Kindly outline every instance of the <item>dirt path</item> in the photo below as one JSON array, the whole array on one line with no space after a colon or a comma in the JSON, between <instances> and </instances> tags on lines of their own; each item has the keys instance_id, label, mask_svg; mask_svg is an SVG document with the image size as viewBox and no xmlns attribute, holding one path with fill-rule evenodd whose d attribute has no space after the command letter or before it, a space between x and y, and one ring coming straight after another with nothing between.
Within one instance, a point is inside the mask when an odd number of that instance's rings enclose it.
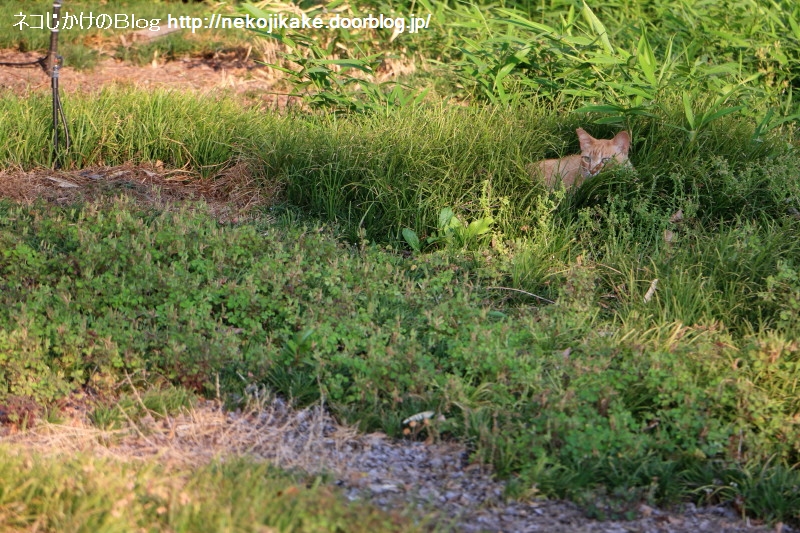
<instances>
[{"instance_id":1,"label":"dirt path","mask_svg":"<svg viewBox=\"0 0 800 533\"><path fill-rule=\"evenodd\" d=\"M268 107L285 107L289 99L279 85L279 79L274 70L259 63L245 50L237 50L225 54L219 53L209 57L193 58L189 57L167 62L159 61L142 67L110 58L103 59L92 70L78 70L69 66L62 67L59 78L61 90L65 93L98 89L111 84L151 89L159 88L196 91L202 93L225 92L234 94ZM0 91L10 91L21 96L40 91L50 92L50 78L39 66L24 68L0 67ZM10 50L0 50L0 62L25 62L37 60L42 56L38 53L22 53Z\"/></svg>"}]
</instances>

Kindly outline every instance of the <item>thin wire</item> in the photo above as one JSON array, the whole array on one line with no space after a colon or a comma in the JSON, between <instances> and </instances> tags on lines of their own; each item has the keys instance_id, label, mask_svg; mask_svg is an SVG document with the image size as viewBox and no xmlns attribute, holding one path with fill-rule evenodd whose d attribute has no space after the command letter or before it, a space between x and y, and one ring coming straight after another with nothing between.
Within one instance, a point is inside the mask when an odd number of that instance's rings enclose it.
<instances>
[{"instance_id":1,"label":"thin wire","mask_svg":"<svg viewBox=\"0 0 800 533\"><path fill-rule=\"evenodd\" d=\"M25 62L10 62L0 61L0 66L13 67L22 68L37 65L45 69L46 69L45 64L46 56L33 61Z\"/></svg>"}]
</instances>

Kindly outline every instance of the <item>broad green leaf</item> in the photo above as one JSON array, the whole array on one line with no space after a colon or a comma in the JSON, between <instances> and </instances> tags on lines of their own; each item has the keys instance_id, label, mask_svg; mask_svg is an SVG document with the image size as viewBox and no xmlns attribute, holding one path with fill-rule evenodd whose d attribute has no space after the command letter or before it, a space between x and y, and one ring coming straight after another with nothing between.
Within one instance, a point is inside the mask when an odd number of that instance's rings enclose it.
<instances>
[{"instance_id":1,"label":"broad green leaf","mask_svg":"<svg viewBox=\"0 0 800 533\"><path fill-rule=\"evenodd\" d=\"M596 40L581 36L567 36L565 35L560 38L561 41L568 44L573 44L579 46L588 46L592 44Z\"/></svg>"},{"instance_id":2,"label":"broad green leaf","mask_svg":"<svg viewBox=\"0 0 800 533\"><path fill-rule=\"evenodd\" d=\"M327 59L325 60L316 60L315 63L322 65L337 65L344 68L352 68L366 72L372 72L372 69L368 63L364 60L346 59Z\"/></svg>"},{"instance_id":3,"label":"broad green leaf","mask_svg":"<svg viewBox=\"0 0 800 533\"><path fill-rule=\"evenodd\" d=\"M451 230L459 228L462 228L464 224L462 222L457 216L453 216L450 220L448 224L446 229Z\"/></svg>"},{"instance_id":4,"label":"broad green leaf","mask_svg":"<svg viewBox=\"0 0 800 533\"><path fill-rule=\"evenodd\" d=\"M611 56L601 54L597 54L589 57L583 60L590 64L597 65L618 65L625 64L627 61L619 57Z\"/></svg>"},{"instance_id":5,"label":"broad green leaf","mask_svg":"<svg viewBox=\"0 0 800 533\"><path fill-rule=\"evenodd\" d=\"M770 108L762 119L757 126L753 134L752 138L755 140L759 139L764 132L770 129L768 126L770 123L774 114L774 109Z\"/></svg>"},{"instance_id":6,"label":"broad green leaf","mask_svg":"<svg viewBox=\"0 0 800 533\"><path fill-rule=\"evenodd\" d=\"M490 217L485 217L471 222L467 228L467 237L473 237L482 235L490 231L491 227L494 222L494 219Z\"/></svg>"},{"instance_id":7,"label":"broad green leaf","mask_svg":"<svg viewBox=\"0 0 800 533\"><path fill-rule=\"evenodd\" d=\"M800 40L800 25L797 21L793 15L789 15L788 19L795 39Z\"/></svg>"},{"instance_id":8,"label":"broad green leaf","mask_svg":"<svg viewBox=\"0 0 800 533\"><path fill-rule=\"evenodd\" d=\"M441 230L448 228L452 219L454 218L455 214L451 208L443 208L440 212L439 217L438 228Z\"/></svg>"},{"instance_id":9,"label":"broad green leaf","mask_svg":"<svg viewBox=\"0 0 800 533\"><path fill-rule=\"evenodd\" d=\"M649 100L653 100L655 98L655 94L653 92L649 91L642 87L638 87L634 85L630 84L608 83L608 87L620 91L629 96L633 95L640 96L645 99Z\"/></svg>"},{"instance_id":10,"label":"broad green leaf","mask_svg":"<svg viewBox=\"0 0 800 533\"><path fill-rule=\"evenodd\" d=\"M762 73L755 73L742 80L737 83L740 85L745 85L757 79L762 76Z\"/></svg>"},{"instance_id":11,"label":"broad green leaf","mask_svg":"<svg viewBox=\"0 0 800 533\"><path fill-rule=\"evenodd\" d=\"M291 74L295 74L296 72L295 70L277 65L273 64L270 64L270 68L283 72Z\"/></svg>"},{"instance_id":12,"label":"broad green leaf","mask_svg":"<svg viewBox=\"0 0 800 533\"><path fill-rule=\"evenodd\" d=\"M428 12L433 13L436 11L428 0L417 0L419 4L423 6Z\"/></svg>"},{"instance_id":13,"label":"broad green leaf","mask_svg":"<svg viewBox=\"0 0 800 533\"><path fill-rule=\"evenodd\" d=\"M669 40L667 45L667 49L663 56L665 59L661 66L658 79L659 83L664 81L668 66L672 66L674 64L671 60L672 54L672 50L675 36L672 36Z\"/></svg>"},{"instance_id":14,"label":"broad green leaf","mask_svg":"<svg viewBox=\"0 0 800 533\"><path fill-rule=\"evenodd\" d=\"M626 110L626 114L629 115L643 116L652 118L656 118L656 115L648 111L646 107L634 107Z\"/></svg>"},{"instance_id":15,"label":"broad green leaf","mask_svg":"<svg viewBox=\"0 0 800 533\"><path fill-rule=\"evenodd\" d=\"M241 4L241 9L255 18L263 18L265 19L269 17L270 13L264 10L259 8L254 5L249 3Z\"/></svg>"},{"instance_id":16,"label":"broad green leaf","mask_svg":"<svg viewBox=\"0 0 800 533\"><path fill-rule=\"evenodd\" d=\"M772 123L769 129L772 130L785 123L792 122L800 122L800 113L796 113L788 116L783 117L779 119Z\"/></svg>"},{"instance_id":17,"label":"broad green leaf","mask_svg":"<svg viewBox=\"0 0 800 533\"><path fill-rule=\"evenodd\" d=\"M285 35L277 34L273 33L272 36L278 40L292 49L298 48L298 46L294 40L289 37Z\"/></svg>"},{"instance_id":18,"label":"broad green leaf","mask_svg":"<svg viewBox=\"0 0 800 533\"><path fill-rule=\"evenodd\" d=\"M746 49L752 46L752 44L750 41L730 32L726 32L719 30L710 30L709 33L729 42L724 44Z\"/></svg>"},{"instance_id":19,"label":"broad green leaf","mask_svg":"<svg viewBox=\"0 0 800 533\"><path fill-rule=\"evenodd\" d=\"M405 240L409 245L415 252L420 252L421 248L419 239L417 235L414 231L409 228L402 228L402 234Z\"/></svg>"},{"instance_id":20,"label":"broad green leaf","mask_svg":"<svg viewBox=\"0 0 800 533\"><path fill-rule=\"evenodd\" d=\"M411 100L412 105L419 105L424 99L428 93L430 89L430 87L421 91L414 97L412 101Z\"/></svg>"},{"instance_id":21,"label":"broad green leaf","mask_svg":"<svg viewBox=\"0 0 800 533\"><path fill-rule=\"evenodd\" d=\"M702 73L707 76L735 74L739 72L741 68L741 64L730 62L722 64L703 68Z\"/></svg>"},{"instance_id":22,"label":"broad green leaf","mask_svg":"<svg viewBox=\"0 0 800 533\"><path fill-rule=\"evenodd\" d=\"M567 95L574 96L590 98L598 98L602 96L600 92L588 89L565 89L561 92Z\"/></svg>"},{"instance_id":23,"label":"broad green leaf","mask_svg":"<svg viewBox=\"0 0 800 533\"><path fill-rule=\"evenodd\" d=\"M605 125L620 124L624 123L625 119L623 116L614 116L610 117L603 117L592 122L600 125Z\"/></svg>"},{"instance_id":24,"label":"broad green leaf","mask_svg":"<svg viewBox=\"0 0 800 533\"><path fill-rule=\"evenodd\" d=\"M440 25L446 24L449 20L449 9L446 2L436 2L436 9L429 0L416 0L424 9L428 13L432 14L432 18Z\"/></svg>"},{"instance_id":25,"label":"broad green leaf","mask_svg":"<svg viewBox=\"0 0 800 533\"><path fill-rule=\"evenodd\" d=\"M306 69L303 73L307 75L318 74L327 74L331 72L329 68L321 66L317 66L319 67L314 67Z\"/></svg>"},{"instance_id":26,"label":"broad green leaf","mask_svg":"<svg viewBox=\"0 0 800 533\"><path fill-rule=\"evenodd\" d=\"M495 84L499 85L502 84L502 80L516 68L516 62L514 63L510 63L502 67L498 72L495 79Z\"/></svg>"}]
</instances>

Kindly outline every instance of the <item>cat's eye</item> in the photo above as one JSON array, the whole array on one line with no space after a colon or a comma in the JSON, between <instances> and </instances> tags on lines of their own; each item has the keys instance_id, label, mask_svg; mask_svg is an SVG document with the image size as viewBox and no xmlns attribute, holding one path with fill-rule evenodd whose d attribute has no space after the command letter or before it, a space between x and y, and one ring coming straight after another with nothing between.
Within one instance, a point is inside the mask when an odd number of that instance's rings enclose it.
<instances>
[{"instance_id":1,"label":"cat's eye","mask_svg":"<svg viewBox=\"0 0 800 533\"><path fill-rule=\"evenodd\" d=\"M610 157L605 157L601 159L601 162L604 164L608 162L613 158Z\"/></svg>"},{"instance_id":2,"label":"cat's eye","mask_svg":"<svg viewBox=\"0 0 800 533\"><path fill-rule=\"evenodd\" d=\"M591 157L589 156L582 156L583 161L590 163L591 161Z\"/></svg>"}]
</instances>

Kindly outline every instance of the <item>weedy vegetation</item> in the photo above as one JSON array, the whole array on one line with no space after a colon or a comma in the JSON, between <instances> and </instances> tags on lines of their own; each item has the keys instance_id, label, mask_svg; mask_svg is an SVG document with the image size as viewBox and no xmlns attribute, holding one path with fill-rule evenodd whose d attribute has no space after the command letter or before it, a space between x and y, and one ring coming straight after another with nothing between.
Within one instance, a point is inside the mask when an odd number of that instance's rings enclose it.
<instances>
[{"instance_id":1,"label":"weedy vegetation","mask_svg":"<svg viewBox=\"0 0 800 533\"><path fill-rule=\"evenodd\" d=\"M307 108L279 114L261 112L226 99L115 90L69 97L74 166L157 160L210 180L235 162L247 165L257 185L284 190L283 201L238 224L220 224L199 205L158 212L117 197L69 206L0 204L0 401L15 424L81 386L110 392L127 378L207 395L221 394L232 407L245 400L247 386L262 385L302 406L323 400L340 419L400 437L405 418L427 410L446 416L421 435L460 440L507 479L512 496L567 496L601 518L631 516L642 502L657 504L736 502L744 514L773 522L800 522L800 186L796 91L800 86L800 6L788 1L713 4L611 2L598 9L580 1L487 5L418 1L412 4L364 2L351 12L431 13L432 28L390 40L390 33L329 31L314 39L290 32L274 35L286 49L281 64ZM548 192L524 171L529 162L577 152L576 126L607 138L623 126L632 133L632 169L603 173L576 190ZM5 166L49 165L46 101L5 96L0 101L0 158ZM383 61L402 56L418 63L417 71L387 85L377 77ZM241 8L254 15L282 8L262 3ZM98 424L114 424L118 417L110 409L96 414Z\"/></svg>"},{"instance_id":2,"label":"weedy vegetation","mask_svg":"<svg viewBox=\"0 0 800 533\"><path fill-rule=\"evenodd\" d=\"M212 7L205 3L170 0L133 0L120 5L101 0L80 0L64 2L61 10L62 24L59 35L59 52L64 58L64 65L83 70L93 70L105 56L141 65L178 59L187 54L209 57L227 55L246 56L248 47L252 53L253 41L245 33L198 28L194 32L184 31L163 36L156 32L149 33L151 26L167 26L168 14L177 19L181 17L210 17ZM0 17L6 30L0 36L0 49L12 49L24 52L43 52L49 49L52 6L54 2L47 0L21 0L14 2L4 2L0 7ZM234 14L234 8L219 4L214 11L222 15ZM134 33L142 31L146 33L135 38Z\"/></svg>"}]
</instances>

